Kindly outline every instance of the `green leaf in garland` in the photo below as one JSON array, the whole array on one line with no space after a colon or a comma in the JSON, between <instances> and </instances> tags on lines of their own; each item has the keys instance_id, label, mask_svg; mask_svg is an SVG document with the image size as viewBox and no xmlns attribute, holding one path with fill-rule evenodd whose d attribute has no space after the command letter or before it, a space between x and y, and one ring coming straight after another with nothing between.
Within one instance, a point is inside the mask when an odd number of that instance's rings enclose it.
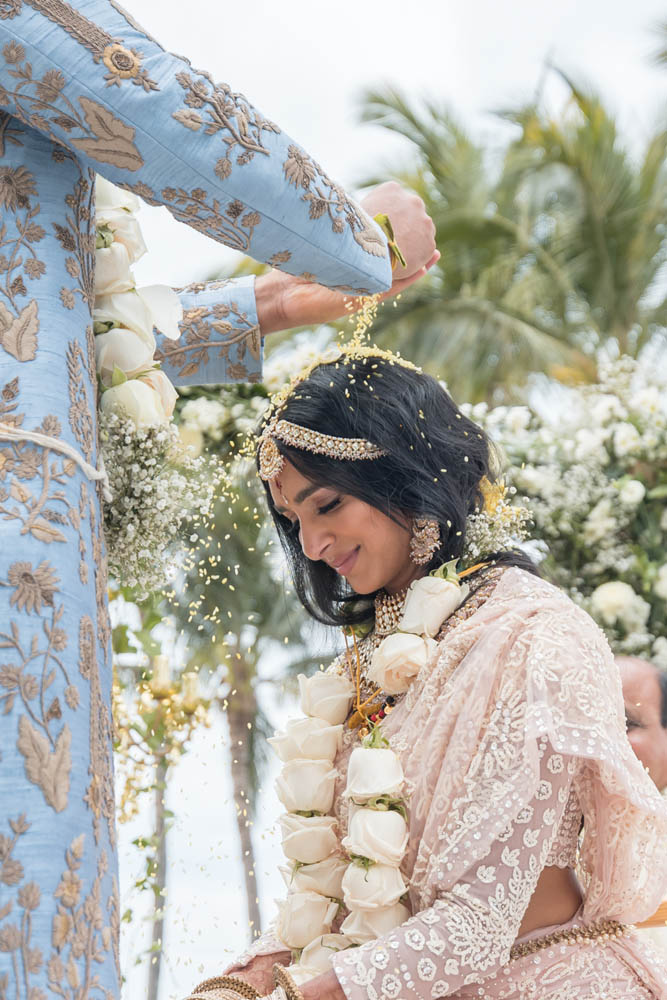
<instances>
[{"instance_id":1,"label":"green leaf in garland","mask_svg":"<svg viewBox=\"0 0 667 1000\"><path fill-rule=\"evenodd\" d=\"M109 226L104 224L97 227L96 244L96 250L105 249L110 247L114 241L114 236L113 232Z\"/></svg>"},{"instance_id":2,"label":"green leaf in garland","mask_svg":"<svg viewBox=\"0 0 667 1000\"><path fill-rule=\"evenodd\" d=\"M123 384L128 381L127 375L122 371L118 365L114 365L112 376L112 388Z\"/></svg>"},{"instance_id":3,"label":"green leaf in garland","mask_svg":"<svg viewBox=\"0 0 667 1000\"><path fill-rule=\"evenodd\" d=\"M453 559L432 571L429 575L449 582L458 583L457 565L459 560Z\"/></svg>"}]
</instances>

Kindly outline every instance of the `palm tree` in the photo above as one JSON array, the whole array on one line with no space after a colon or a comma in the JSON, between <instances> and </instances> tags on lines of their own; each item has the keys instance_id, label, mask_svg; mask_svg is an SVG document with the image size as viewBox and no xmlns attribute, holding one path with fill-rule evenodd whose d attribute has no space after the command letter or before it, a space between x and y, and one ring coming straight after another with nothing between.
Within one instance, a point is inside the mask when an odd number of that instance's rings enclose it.
<instances>
[{"instance_id":1,"label":"palm tree","mask_svg":"<svg viewBox=\"0 0 667 1000\"><path fill-rule=\"evenodd\" d=\"M499 398L534 370L590 378L595 374L594 353L601 344L613 337L621 350L637 351L667 319L667 301L647 302L657 286L667 247L663 226L667 204L667 132L655 134L637 166L619 140L614 122L597 95L587 95L563 76L570 92L570 104L559 120L553 120L536 103L502 116L521 131L506 149L500 167L492 170L489 151L474 141L450 110L430 101L417 110L396 91L370 92L366 97L362 117L404 136L413 144L418 166L396 177L420 192L436 224L441 261L434 275L408 291L396 309L381 310L374 330L385 346L403 350L426 367L445 374L451 390L460 399Z\"/></svg>"}]
</instances>

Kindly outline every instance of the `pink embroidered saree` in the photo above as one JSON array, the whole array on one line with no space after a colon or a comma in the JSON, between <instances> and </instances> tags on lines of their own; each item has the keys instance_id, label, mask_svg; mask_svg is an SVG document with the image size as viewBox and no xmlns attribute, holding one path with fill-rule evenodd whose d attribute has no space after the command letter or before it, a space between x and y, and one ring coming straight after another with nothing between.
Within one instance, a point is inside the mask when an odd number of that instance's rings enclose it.
<instances>
[{"instance_id":1,"label":"pink embroidered saree","mask_svg":"<svg viewBox=\"0 0 667 1000\"><path fill-rule=\"evenodd\" d=\"M348 1000L397 1000L440 997L551 1000L647 1000L667 996L667 971L632 930L617 938L570 945L560 943L521 958L509 959L522 918L544 866L576 867L585 902L566 927L612 918L626 924L650 917L667 893L667 807L627 742L620 680L605 637L591 619L556 588L516 568L505 570L485 604L442 639L434 658L383 723L383 731L401 759L408 784L411 838L402 868L408 886L412 918L383 937L336 954L332 964ZM343 836L348 822L342 793L354 734L350 734L336 764L340 774L335 805ZM267 954L280 948L268 935L252 951ZM542 928L518 940L538 938L558 928Z\"/></svg>"}]
</instances>

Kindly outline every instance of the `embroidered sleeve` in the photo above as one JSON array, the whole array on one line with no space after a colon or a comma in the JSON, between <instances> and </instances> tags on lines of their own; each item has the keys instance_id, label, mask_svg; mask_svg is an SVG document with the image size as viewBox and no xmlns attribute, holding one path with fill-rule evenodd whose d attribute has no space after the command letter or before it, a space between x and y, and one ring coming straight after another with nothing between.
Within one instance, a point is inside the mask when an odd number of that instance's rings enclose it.
<instances>
[{"instance_id":1,"label":"embroidered sleeve","mask_svg":"<svg viewBox=\"0 0 667 1000\"><path fill-rule=\"evenodd\" d=\"M225 382L257 382L261 378L263 345L257 318L254 290L254 275L236 279L194 284L179 292L183 308L180 339L172 341L156 333L158 348L156 356L168 378L176 385L201 384L219 384Z\"/></svg>"},{"instance_id":2,"label":"embroidered sleeve","mask_svg":"<svg viewBox=\"0 0 667 1000\"><path fill-rule=\"evenodd\" d=\"M518 935L520 924L547 858L567 803L577 760L555 753L545 737L537 743L540 760L540 780L534 799L517 809L513 821L499 834L485 858L473 862L448 891L440 891L433 904L381 938L337 954L332 962L347 1000L370 1000L445 997L467 984L480 983L509 961L511 946ZM475 811L482 809L482 800L468 802L469 822L459 850L474 857ZM447 871L435 871L438 882L447 883ZM516 796L508 786L507 796Z\"/></svg>"},{"instance_id":3,"label":"embroidered sleeve","mask_svg":"<svg viewBox=\"0 0 667 1000\"><path fill-rule=\"evenodd\" d=\"M57 144L60 157L69 155L152 204L165 205L176 218L233 249L291 273L333 287L346 287L356 294L387 290L391 285L391 264L386 236L320 165L242 94L162 48L115 4L68 3L63 0L13 0L0 5L0 107Z\"/></svg>"}]
</instances>

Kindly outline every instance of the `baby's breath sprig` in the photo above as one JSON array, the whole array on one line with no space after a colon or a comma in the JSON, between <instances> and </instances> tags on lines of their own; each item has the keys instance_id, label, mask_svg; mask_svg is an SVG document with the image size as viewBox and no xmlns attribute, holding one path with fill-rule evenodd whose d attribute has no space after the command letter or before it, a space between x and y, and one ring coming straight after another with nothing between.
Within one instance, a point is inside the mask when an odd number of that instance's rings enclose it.
<instances>
[{"instance_id":1,"label":"baby's breath sprig","mask_svg":"<svg viewBox=\"0 0 667 1000\"><path fill-rule=\"evenodd\" d=\"M182 445L177 428L172 422L142 428L114 413L100 414L100 440L105 466L108 472L112 500L103 509L110 575L122 585L132 587L140 599L153 591L163 589L174 574L186 527L189 532L208 517L223 473L214 458L207 456L194 457Z\"/></svg>"}]
</instances>

